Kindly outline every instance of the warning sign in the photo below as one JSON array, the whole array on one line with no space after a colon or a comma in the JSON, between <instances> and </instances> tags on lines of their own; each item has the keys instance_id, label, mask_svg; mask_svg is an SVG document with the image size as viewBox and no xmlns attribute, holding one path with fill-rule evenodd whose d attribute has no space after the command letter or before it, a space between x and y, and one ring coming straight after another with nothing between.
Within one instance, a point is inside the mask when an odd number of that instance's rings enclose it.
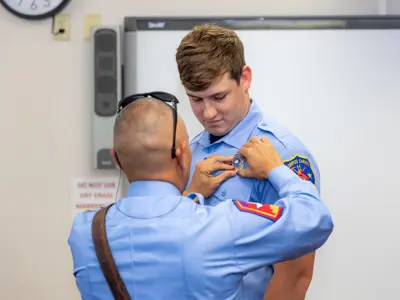
<instances>
[{"instance_id":1,"label":"warning sign","mask_svg":"<svg viewBox=\"0 0 400 300\"><path fill-rule=\"evenodd\" d=\"M118 178L87 178L85 179L75 179L73 182L73 191L72 195L73 199L73 211L74 215L80 212L87 210L95 210L103 206L106 206L118 200L120 192L118 186Z\"/></svg>"}]
</instances>

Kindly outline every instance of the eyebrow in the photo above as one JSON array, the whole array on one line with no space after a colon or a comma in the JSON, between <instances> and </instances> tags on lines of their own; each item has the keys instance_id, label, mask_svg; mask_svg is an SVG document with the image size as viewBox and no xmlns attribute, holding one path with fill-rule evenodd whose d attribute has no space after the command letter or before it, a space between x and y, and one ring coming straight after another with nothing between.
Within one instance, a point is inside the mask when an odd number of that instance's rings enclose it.
<instances>
[{"instance_id":1,"label":"eyebrow","mask_svg":"<svg viewBox=\"0 0 400 300\"><path fill-rule=\"evenodd\" d=\"M231 89L227 89L227 90L216 93L212 95L212 97L224 95L229 93L230 91L231 93Z\"/></svg>"},{"instance_id":2,"label":"eyebrow","mask_svg":"<svg viewBox=\"0 0 400 300\"><path fill-rule=\"evenodd\" d=\"M219 96L230 93L231 91L230 87L229 89L228 89L224 91L218 92L210 96L212 97ZM201 99L204 97L198 97L200 96L193 95L189 93L185 93L190 97L196 98Z\"/></svg>"},{"instance_id":3,"label":"eyebrow","mask_svg":"<svg viewBox=\"0 0 400 300\"><path fill-rule=\"evenodd\" d=\"M187 96L195 98L202 98L195 95L189 94L191 93L187 93L186 92Z\"/></svg>"}]
</instances>

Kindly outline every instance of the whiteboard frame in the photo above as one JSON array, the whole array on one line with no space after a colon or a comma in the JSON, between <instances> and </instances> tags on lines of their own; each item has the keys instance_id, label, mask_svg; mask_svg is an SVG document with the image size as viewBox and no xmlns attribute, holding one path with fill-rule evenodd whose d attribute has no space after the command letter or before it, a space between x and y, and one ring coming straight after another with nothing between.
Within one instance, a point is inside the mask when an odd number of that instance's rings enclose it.
<instances>
[{"instance_id":1,"label":"whiteboard frame","mask_svg":"<svg viewBox=\"0 0 400 300\"><path fill-rule=\"evenodd\" d=\"M127 16L124 21L124 31L128 32L146 30L189 30L195 26L205 23L213 23L217 25L235 30L312 30L341 29L346 30L381 29L400 29L400 16L312 16L290 17L257 16L247 17L230 16L220 17L145 17Z\"/></svg>"}]
</instances>

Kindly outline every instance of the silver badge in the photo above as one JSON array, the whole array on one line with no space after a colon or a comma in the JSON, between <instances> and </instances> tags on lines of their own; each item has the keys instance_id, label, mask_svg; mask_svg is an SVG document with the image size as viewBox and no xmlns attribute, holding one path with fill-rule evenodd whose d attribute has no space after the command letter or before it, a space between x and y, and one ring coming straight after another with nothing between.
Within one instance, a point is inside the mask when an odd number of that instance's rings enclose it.
<instances>
[{"instance_id":1,"label":"silver badge","mask_svg":"<svg viewBox=\"0 0 400 300\"><path fill-rule=\"evenodd\" d=\"M238 153L240 152L237 152L234 156L234 157L232 161L232 165L237 169L243 169L245 164L246 160L243 156Z\"/></svg>"}]
</instances>

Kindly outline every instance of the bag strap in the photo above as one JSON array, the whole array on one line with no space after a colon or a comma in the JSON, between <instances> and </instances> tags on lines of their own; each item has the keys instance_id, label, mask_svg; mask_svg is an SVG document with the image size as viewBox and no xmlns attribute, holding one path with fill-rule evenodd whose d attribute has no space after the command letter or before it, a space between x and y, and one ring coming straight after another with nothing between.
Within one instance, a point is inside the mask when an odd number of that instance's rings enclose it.
<instances>
[{"instance_id":1,"label":"bag strap","mask_svg":"<svg viewBox=\"0 0 400 300\"><path fill-rule=\"evenodd\" d=\"M92 237L96 253L96 255L103 273L115 300L129 300L131 299L124 283L117 268L110 249L107 238L105 222L106 222L106 215L108 210L114 203L99 210L95 215L93 219L92 226Z\"/></svg>"}]
</instances>

